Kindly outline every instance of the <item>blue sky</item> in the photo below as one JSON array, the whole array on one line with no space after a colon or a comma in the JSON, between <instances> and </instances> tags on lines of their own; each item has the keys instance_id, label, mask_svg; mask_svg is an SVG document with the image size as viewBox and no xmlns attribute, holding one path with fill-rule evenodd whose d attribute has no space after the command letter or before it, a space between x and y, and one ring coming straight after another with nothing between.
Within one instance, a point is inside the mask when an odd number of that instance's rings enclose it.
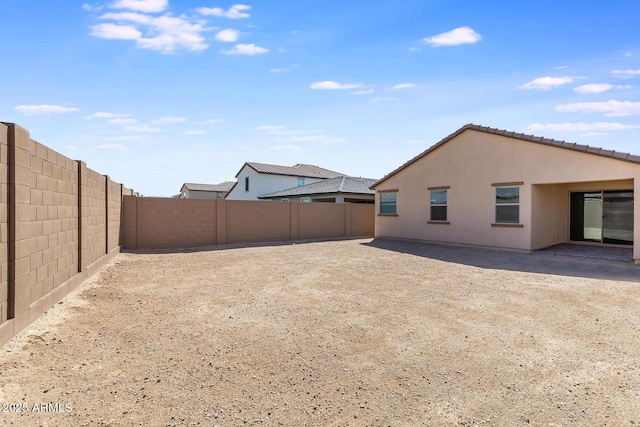
<instances>
[{"instance_id":1,"label":"blue sky","mask_svg":"<svg viewBox=\"0 0 640 427\"><path fill-rule=\"evenodd\" d=\"M177 195L183 182L216 183L232 179L245 161L290 165L308 163L356 176L378 179L465 124L471 123L640 154L640 3L636 1L537 1L533 2L429 0L383 1L260 1L229 3L206 0L132 0L82 1L2 0L0 31L4 57L0 74L0 121L14 122L31 131L32 138L148 196Z\"/></svg>"}]
</instances>

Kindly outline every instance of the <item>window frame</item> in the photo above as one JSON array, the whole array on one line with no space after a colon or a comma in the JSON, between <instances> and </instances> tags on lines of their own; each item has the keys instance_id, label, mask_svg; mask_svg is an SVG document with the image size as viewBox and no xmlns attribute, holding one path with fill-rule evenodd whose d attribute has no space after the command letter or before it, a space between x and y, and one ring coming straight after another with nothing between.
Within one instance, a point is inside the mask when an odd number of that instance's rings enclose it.
<instances>
[{"instance_id":1,"label":"window frame","mask_svg":"<svg viewBox=\"0 0 640 427\"><path fill-rule=\"evenodd\" d=\"M515 182L511 183L505 183L491 184L495 187L494 202L495 207L494 214L494 221L493 226L514 227L522 227L520 220L520 199L522 182ZM499 218L499 212L501 207L517 207L517 216L516 221L507 221ZM517 189L517 202L501 201L499 199L499 191L502 189Z\"/></svg>"},{"instance_id":2,"label":"window frame","mask_svg":"<svg viewBox=\"0 0 640 427\"><path fill-rule=\"evenodd\" d=\"M442 186L440 187L432 187L428 188L429 192L430 192L429 205L430 214L428 224L449 224L448 215L448 194L451 186ZM444 207L445 219L434 219L434 207ZM433 197L435 192L445 192L445 203L434 203Z\"/></svg>"},{"instance_id":3,"label":"window frame","mask_svg":"<svg viewBox=\"0 0 640 427\"><path fill-rule=\"evenodd\" d=\"M397 201L397 197L398 189L392 190L382 190L378 192L379 196L379 203L378 216L398 216ZM385 196L393 194L394 198L393 203L393 212L383 212L383 206L391 206L388 204L383 204L383 195Z\"/></svg>"},{"instance_id":4,"label":"window frame","mask_svg":"<svg viewBox=\"0 0 640 427\"><path fill-rule=\"evenodd\" d=\"M300 197L300 202L305 203L310 203L311 201L311 197Z\"/></svg>"},{"instance_id":5,"label":"window frame","mask_svg":"<svg viewBox=\"0 0 640 427\"><path fill-rule=\"evenodd\" d=\"M297 180L298 184L297 185L298 187L306 185L305 184L305 178L302 177L298 177Z\"/></svg>"},{"instance_id":6,"label":"window frame","mask_svg":"<svg viewBox=\"0 0 640 427\"><path fill-rule=\"evenodd\" d=\"M245 179L245 192L249 192L250 186L250 181L248 176L246 176Z\"/></svg>"}]
</instances>

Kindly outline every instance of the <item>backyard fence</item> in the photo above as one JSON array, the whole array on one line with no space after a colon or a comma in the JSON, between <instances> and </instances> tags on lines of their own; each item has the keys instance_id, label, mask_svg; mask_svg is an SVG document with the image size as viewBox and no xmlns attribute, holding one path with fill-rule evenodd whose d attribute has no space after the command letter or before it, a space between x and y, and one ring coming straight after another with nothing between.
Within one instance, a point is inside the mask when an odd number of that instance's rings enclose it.
<instances>
[{"instance_id":1,"label":"backyard fence","mask_svg":"<svg viewBox=\"0 0 640 427\"><path fill-rule=\"evenodd\" d=\"M296 203L156 198L141 198L135 192L88 168L84 162L73 160L31 139L28 131L13 123L0 123L0 346L5 343L88 278L120 251L121 247L159 249L242 243L374 236L374 205L310 203Z\"/></svg>"},{"instance_id":2,"label":"backyard fence","mask_svg":"<svg viewBox=\"0 0 640 427\"><path fill-rule=\"evenodd\" d=\"M86 167L85 162L72 160L31 139L28 131L12 123L0 123L0 345L7 341L95 272L120 250L121 234L121 207L123 195L134 193L109 178Z\"/></svg>"},{"instance_id":3,"label":"backyard fence","mask_svg":"<svg viewBox=\"0 0 640 427\"><path fill-rule=\"evenodd\" d=\"M178 248L239 243L269 242L312 239L323 239L357 237L372 237L374 233L374 205L353 204L247 201L178 199L156 198L141 198L125 196L123 204L123 246L128 249L145 248L157 249L168 248Z\"/></svg>"}]
</instances>

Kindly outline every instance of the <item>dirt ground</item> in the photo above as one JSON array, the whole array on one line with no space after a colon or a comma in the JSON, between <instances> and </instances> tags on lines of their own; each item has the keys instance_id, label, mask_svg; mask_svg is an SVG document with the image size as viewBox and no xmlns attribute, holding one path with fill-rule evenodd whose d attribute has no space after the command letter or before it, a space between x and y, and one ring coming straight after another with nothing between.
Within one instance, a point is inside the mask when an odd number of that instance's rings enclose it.
<instances>
[{"instance_id":1,"label":"dirt ground","mask_svg":"<svg viewBox=\"0 0 640 427\"><path fill-rule=\"evenodd\" d=\"M623 263L381 240L344 241L237 247L215 250L122 253L108 266L0 350L0 424L20 426L94 426L98 425L199 426L283 425L292 426L640 426L640 267Z\"/></svg>"}]
</instances>

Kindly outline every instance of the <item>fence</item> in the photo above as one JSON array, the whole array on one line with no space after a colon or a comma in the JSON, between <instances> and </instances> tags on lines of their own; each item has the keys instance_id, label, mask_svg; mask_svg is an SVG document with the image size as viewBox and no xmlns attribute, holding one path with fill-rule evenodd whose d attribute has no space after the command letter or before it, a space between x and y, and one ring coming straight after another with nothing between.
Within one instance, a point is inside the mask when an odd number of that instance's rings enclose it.
<instances>
[{"instance_id":1,"label":"fence","mask_svg":"<svg viewBox=\"0 0 640 427\"><path fill-rule=\"evenodd\" d=\"M324 239L348 237L371 237L374 233L374 205L350 204L247 201L149 198L124 197L123 214L123 246L128 249L145 248L159 249L255 242L267 242L309 239Z\"/></svg>"},{"instance_id":2,"label":"fence","mask_svg":"<svg viewBox=\"0 0 640 427\"><path fill-rule=\"evenodd\" d=\"M84 162L72 160L31 139L28 131L12 123L0 123L0 346L7 341L90 276L120 250L122 196L134 192L88 168Z\"/></svg>"},{"instance_id":3,"label":"fence","mask_svg":"<svg viewBox=\"0 0 640 427\"><path fill-rule=\"evenodd\" d=\"M373 236L374 218L374 205L235 201L150 198L141 198L131 190L88 168L84 162L70 159L31 139L28 131L13 123L0 123L0 346L5 343L69 293L118 253L121 248L174 248L235 243Z\"/></svg>"}]
</instances>

